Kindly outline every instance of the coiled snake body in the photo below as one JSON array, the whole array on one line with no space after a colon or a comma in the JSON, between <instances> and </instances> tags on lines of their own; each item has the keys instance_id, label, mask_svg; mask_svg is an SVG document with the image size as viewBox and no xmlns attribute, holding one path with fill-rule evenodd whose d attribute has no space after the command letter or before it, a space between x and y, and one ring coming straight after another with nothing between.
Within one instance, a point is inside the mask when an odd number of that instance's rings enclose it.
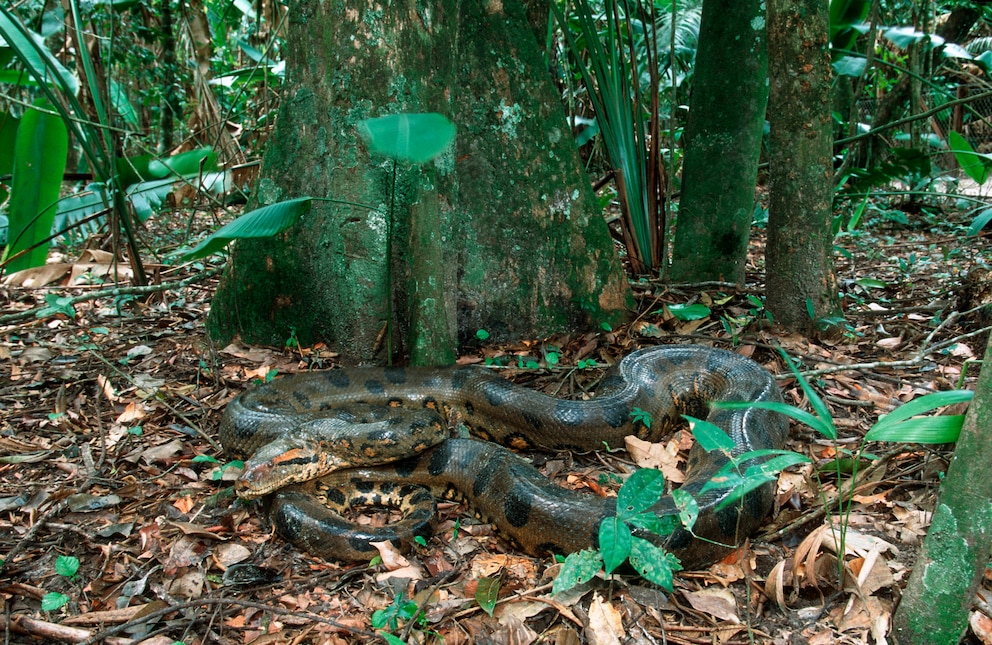
<instances>
[{"instance_id":1,"label":"coiled snake body","mask_svg":"<svg viewBox=\"0 0 992 645\"><path fill-rule=\"evenodd\" d=\"M399 525L377 530L359 530L328 509L324 501L347 505L351 490L381 492L416 503L426 496L413 486L426 486L437 496L465 498L478 515L494 523L505 537L530 554L566 553L596 545L600 520L616 513L615 500L559 488L507 447L586 451L621 446L627 434L654 441L684 424L681 414L704 418L724 429L735 444L734 454L783 447L788 429L784 417L763 409L708 409L712 401L781 401L781 394L770 374L756 363L735 353L697 346L663 346L639 350L626 356L605 376L597 396L587 401L560 400L513 384L484 368L354 368L295 374L247 390L227 407L220 426L220 440L234 455L253 455L236 487L243 498L271 494L269 512L279 534L301 548L329 559L363 560L377 553L367 542L388 539L401 543L427 528L431 506L420 506ZM690 453L688 474L682 488L694 496L701 510L692 534L680 529L665 537L634 531L677 555L686 567L702 566L718 558L756 528L770 509L773 494L767 485L748 494L741 502L718 507L727 494L724 489L700 493L703 486L726 462L725 456L696 449ZM477 439L447 439L442 411L456 409ZM660 516L678 515L673 500L667 495L651 509ZM637 407L650 418L650 429L640 422Z\"/></svg>"}]
</instances>

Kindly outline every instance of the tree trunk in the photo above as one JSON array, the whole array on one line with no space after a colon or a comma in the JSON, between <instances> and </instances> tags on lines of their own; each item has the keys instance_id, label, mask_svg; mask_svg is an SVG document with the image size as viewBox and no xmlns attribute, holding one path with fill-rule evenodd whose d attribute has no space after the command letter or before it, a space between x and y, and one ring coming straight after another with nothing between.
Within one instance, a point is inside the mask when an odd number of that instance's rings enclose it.
<instances>
[{"instance_id":1,"label":"tree trunk","mask_svg":"<svg viewBox=\"0 0 992 645\"><path fill-rule=\"evenodd\" d=\"M464 344L485 328L495 340L540 336L622 318L630 297L611 239L580 164L566 120L527 16L517 3L441 1L425 5L403 2L372 6L353 0L296 0L290 10L286 93L255 198L261 205L306 194L372 205L372 209L317 201L304 221L276 240L237 243L211 309L210 330L223 341L238 335L250 343L281 344L294 329L301 344L323 341L352 361L377 358L390 296L400 332L393 337L404 352L423 342L415 321L443 315L451 337ZM400 167L395 195L390 195L392 164L370 156L356 138L357 121L396 112L441 112L459 127L454 150L439 157L430 172ZM393 284L407 287L432 278L436 309L423 309L424 292L406 287L386 296L387 271L393 271ZM435 212L426 224L433 234L411 224L409 214ZM416 260L409 251L427 240L440 247ZM386 258L385 223L393 216L393 257ZM427 263L435 277L413 275Z\"/></svg>"},{"instance_id":2,"label":"tree trunk","mask_svg":"<svg viewBox=\"0 0 992 645\"><path fill-rule=\"evenodd\" d=\"M893 620L893 635L900 645L957 644L964 634L973 600L992 552L992 471L988 466L992 461L992 443L987 436L992 421L992 338L986 348L984 365L946 476L942 482L939 501L934 511L931 524Z\"/></svg>"},{"instance_id":3,"label":"tree trunk","mask_svg":"<svg viewBox=\"0 0 992 645\"><path fill-rule=\"evenodd\" d=\"M839 313L839 298L832 263L832 157L830 76L831 72L828 44L828 4L819 0L768 0L769 92L770 137L769 142L769 215L766 257L766 306L776 322L791 330L813 333L816 323Z\"/></svg>"},{"instance_id":4,"label":"tree trunk","mask_svg":"<svg viewBox=\"0 0 992 645\"><path fill-rule=\"evenodd\" d=\"M685 156L682 187L670 279L677 282L723 280L743 283L754 203L754 194L768 94L764 2L757 0L706 0L703 5L690 108L685 135Z\"/></svg>"}]
</instances>

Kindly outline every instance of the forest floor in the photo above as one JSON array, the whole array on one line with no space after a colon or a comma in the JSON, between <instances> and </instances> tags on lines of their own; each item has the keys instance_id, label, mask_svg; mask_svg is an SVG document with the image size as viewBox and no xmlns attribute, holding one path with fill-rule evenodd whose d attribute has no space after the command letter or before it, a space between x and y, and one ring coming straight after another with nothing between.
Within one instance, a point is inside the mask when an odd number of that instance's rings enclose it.
<instances>
[{"instance_id":1,"label":"forest floor","mask_svg":"<svg viewBox=\"0 0 992 645\"><path fill-rule=\"evenodd\" d=\"M257 506L237 503L230 492L235 472L214 440L223 407L255 379L339 364L325 347L213 347L203 328L217 274L205 268L153 266L158 283L191 279L185 287L140 294L89 283L104 257L68 258L84 277L36 277L45 287L4 286L0 295L0 559L6 642L363 643L378 640L371 618L376 609L394 617L383 628L409 642L479 643L798 643L881 643L924 534L952 446L867 444L846 523L846 582L837 585L835 531L841 518L823 502L853 484L829 465L852 450L880 415L926 393L963 387L973 389L990 319L968 309L987 302L982 268L992 264L988 237L966 237L961 214L907 204L868 213L865 231L838 236L837 270L847 315L842 334L828 343L781 333L761 323L761 242L754 244L749 285L742 292L716 285L670 287L644 280L633 284L640 306L636 321L621 329L575 334L509 346L482 343L464 351L463 363L496 356L536 361L541 367L505 371L516 381L563 396L574 394L598 371L572 369L583 358L606 366L636 347L661 343L703 343L747 354L777 374L787 401L805 407L803 391L774 348L780 346L796 361L830 409L841 438L833 442L793 423L789 446L813 461L780 475L776 512L746 546L706 570L679 573L671 595L633 577L596 578L573 593L552 596L550 583L560 564L520 554L458 504L443 504L433 539L403 560L373 566L320 561L275 537ZM629 457L606 454L544 456L539 462L562 485L602 492L600 474L630 467ZM987 576L973 616L968 642L990 642L992 582ZM684 432L663 445L663 453L684 455L691 436ZM494 578L492 617L475 597ZM558 348L558 366L548 371L542 362L551 346ZM673 305L706 305L693 321Z\"/></svg>"}]
</instances>

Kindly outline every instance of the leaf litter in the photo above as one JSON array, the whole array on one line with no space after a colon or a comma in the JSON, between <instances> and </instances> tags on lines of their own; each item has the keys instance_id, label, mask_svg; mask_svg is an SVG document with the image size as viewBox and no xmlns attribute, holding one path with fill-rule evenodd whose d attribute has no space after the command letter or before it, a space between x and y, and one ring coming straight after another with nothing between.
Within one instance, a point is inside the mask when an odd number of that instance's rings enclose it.
<instances>
[{"instance_id":1,"label":"leaf litter","mask_svg":"<svg viewBox=\"0 0 992 645\"><path fill-rule=\"evenodd\" d=\"M410 642L583 643L666 642L773 643L883 643L895 602L928 526L938 485L951 453L948 447L871 444L876 460L862 464L856 480L824 467L854 448L878 416L928 392L973 386L987 333L981 310L955 317L955 291L988 261L984 238L957 239L955 262L920 261L937 253L946 229L893 225L872 237L846 239L837 268L845 293L848 327L829 343L773 332L756 306L757 281L736 294L729 286L673 287L644 281L633 285L642 313L628 328L499 346L484 344L459 358L464 364L505 356L508 365L536 365L505 371L518 382L561 396L588 397L602 370L570 368L590 357L603 367L640 345L663 341L711 343L750 355L776 373L788 402L803 406L806 397L773 350L779 344L812 375L842 435L831 443L794 424L789 445L812 459L778 478L776 513L746 545L706 570L680 573L671 596L631 578L596 579L559 597L549 594L559 563L518 554L460 504L442 503L434 537L407 555L383 545L381 563L372 566L320 561L276 538L257 506L235 503L230 487L237 470L212 440L223 406L254 379L339 364L327 348L213 347L203 330L212 279L164 294L86 300L78 271L56 268L30 277L26 284L50 284L46 290L9 283L2 292L4 311L19 314L46 307L59 279L59 295L74 298L69 310L6 322L0 348L0 558L0 591L6 599L12 643L24 638L113 643L374 643L382 630ZM635 463L659 466L676 482L692 437L684 432L658 445L628 445L629 453L538 455L535 463L562 485L614 495L611 473L629 472ZM372 625L373 613L399 604L412 599L416 611L382 627ZM854 488L843 548L839 540L838 490L849 491ZM978 609L970 622L973 642L992 642L989 616ZM78 557L80 568L70 579L55 570L58 556ZM70 598L59 610L42 611L41 598L52 591ZM554 371L543 370L550 345L559 349ZM491 617L479 604L480 584L493 604ZM899 244L889 257L878 255L884 243ZM979 599L992 597L988 578Z\"/></svg>"}]
</instances>

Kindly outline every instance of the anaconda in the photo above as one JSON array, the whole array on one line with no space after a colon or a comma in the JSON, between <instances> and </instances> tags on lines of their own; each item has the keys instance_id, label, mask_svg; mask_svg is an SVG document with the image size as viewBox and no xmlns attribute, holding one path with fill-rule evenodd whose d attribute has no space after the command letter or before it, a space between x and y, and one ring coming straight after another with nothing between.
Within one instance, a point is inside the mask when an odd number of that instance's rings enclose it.
<instances>
[{"instance_id":1,"label":"anaconda","mask_svg":"<svg viewBox=\"0 0 992 645\"><path fill-rule=\"evenodd\" d=\"M388 539L400 544L426 529L431 512L421 505L402 526L370 531L358 530L324 505L327 500L347 505L352 492L389 491L393 497L423 503L423 485L439 496L466 499L478 516L492 522L512 543L530 554L567 553L596 545L600 520L616 514L616 500L559 488L513 450L538 449L586 451L622 446L626 435L657 441L684 423L682 414L706 419L723 429L733 441L735 456L753 450L782 448L788 427L783 416L760 408L710 409L709 403L719 401L781 401L781 394L771 375L754 361L727 351L697 346L663 346L641 349L626 356L606 374L594 399L565 401L513 384L479 365L438 368L350 368L295 374L246 390L227 407L220 426L220 442L235 455L252 455L236 488L246 499L269 494L269 514L279 534L303 549L328 559L363 560L377 553L367 542ZM714 561L756 529L772 505L772 491L767 484L749 493L742 501L720 506L728 491L701 489L726 462L725 454L692 449L683 489L696 499L700 512L692 534L682 529L664 537L638 530L634 533L676 554L688 568ZM477 439L447 439L443 414L455 409ZM651 510L660 516L678 515L672 496L665 496Z\"/></svg>"}]
</instances>

